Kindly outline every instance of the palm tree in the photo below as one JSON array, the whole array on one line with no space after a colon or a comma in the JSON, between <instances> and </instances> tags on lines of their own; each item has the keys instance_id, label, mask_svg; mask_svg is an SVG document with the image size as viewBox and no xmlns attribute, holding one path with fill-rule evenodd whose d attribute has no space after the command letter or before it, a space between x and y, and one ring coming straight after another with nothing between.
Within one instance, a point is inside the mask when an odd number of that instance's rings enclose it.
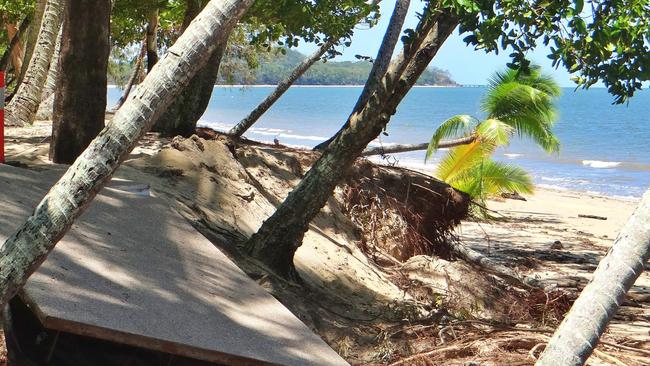
<instances>
[{"instance_id":1,"label":"palm tree","mask_svg":"<svg viewBox=\"0 0 650 366\"><path fill-rule=\"evenodd\" d=\"M530 139L550 153L559 151L559 141L552 131L556 116L554 102L561 92L550 76L543 75L538 67L533 67L527 72L512 70L496 73L489 82L487 92L480 105L487 118L482 121L475 117L467 115L457 115L444 122L435 132L429 144L425 159L430 159L432 155L441 145L442 138L453 138L469 142L451 149L438 165L435 175L440 179L482 201L488 197L505 192L531 193L533 189L531 178L523 169L491 160L490 157L499 146L508 145L511 137L516 134Z\"/></svg>"},{"instance_id":2,"label":"palm tree","mask_svg":"<svg viewBox=\"0 0 650 366\"><path fill-rule=\"evenodd\" d=\"M8 125L25 125L32 124L38 109L41 100L43 88L47 78L50 62L53 55L62 17L62 11L64 4L63 0L48 0L45 6L42 21L38 35L37 45L33 53L22 82L18 88L15 95L7 106L6 111L6 121Z\"/></svg>"}]
</instances>

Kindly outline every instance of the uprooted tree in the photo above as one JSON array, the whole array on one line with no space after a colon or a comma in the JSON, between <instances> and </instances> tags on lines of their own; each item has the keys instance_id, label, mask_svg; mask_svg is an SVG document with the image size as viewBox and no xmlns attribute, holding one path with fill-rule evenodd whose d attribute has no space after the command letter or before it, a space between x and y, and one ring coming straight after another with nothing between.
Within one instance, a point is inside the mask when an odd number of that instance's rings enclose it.
<instances>
[{"instance_id":1,"label":"uprooted tree","mask_svg":"<svg viewBox=\"0 0 650 366\"><path fill-rule=\"evenodd\" d=\"M12 298L44 260L57 243L69 229L73 222L84 210L133 148L140 137L146 133L163 111L185 87L195 72L196 68L205 64L217 45L224 40L254 0L212 0L150 73L140 87L129 98L108 125L52 188L39 204L32 215L4 243L0 249L0 302L2 307Z\"/></svg>"},{"instance_id":2,"label":"uprooted tree","mask_svg":"<svg viewBox=\"0 0 650 366\"><path fill-rule=\"evenodd\" d=\"M413 35L405 45L403 50L382 75L379 82L374 81L372 75L367 84L371 90L365 103L358 106L348 120L347 126L326 150L288 197L245 245L248 252L255 258L280 275L291 277L296 276L293 260L295 252L300 245L311 221L323 206L364 148L382 132L401 101L433 58L441 45L457 25L457 20L449 10L436 8L433 4L428 4ZM391 55L396 42L386 37L379 54Z\"/></svg>"}]
</instances>

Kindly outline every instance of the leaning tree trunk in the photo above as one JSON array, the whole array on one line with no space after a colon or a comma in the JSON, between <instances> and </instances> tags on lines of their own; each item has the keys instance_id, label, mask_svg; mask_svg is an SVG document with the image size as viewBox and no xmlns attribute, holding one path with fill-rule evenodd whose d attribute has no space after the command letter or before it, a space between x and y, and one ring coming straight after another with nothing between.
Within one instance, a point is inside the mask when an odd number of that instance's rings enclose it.
<instances>
[{"instance_id":1,"label":"leaning tree trunk","mask_svg":"<svg viewBox=\"0 0 650 366\"><path fill-rule=\"evenodd\" d=\"M146 39L142 44L140 52L136 57L134 68L125 88L123 94L118 101L113 110L118 110L124 103L130 94L136 82L136 80L141 73L143 66L144 58L147 52L147 44Z\"/></svg>"},{"instance_id":2,"label":"leaning tree trunk","mask_svg":"<svg viewBox=\"0 0 650 366\"><path fill-rule=\"evenodd\" d=\"M6 27L8 39L10 40L10 58L14 69L14 73L18 79L20 78L22 67L23 69L23 62L24 52L23 47L20 41L21 33L18 26L16 24L8 23L4 26Z\"/></svg>"},{"instance_id":3,"label":"leaning tree trunk","mask_svg":"<svg viewBox=\"0 0 650 366\"><path fill-rule=\"evenodd\" d=\"M59 75L56 81L56 85L50 154L50 158L54 163L71 164L86 148L104 127L107 95L107 69L110 50L110 26L111 4L110 0L68 0L64 12L62 41L59 63Z\"/></svg>"},{"instance_id":4,"label":"leaning tree trunk","mask_svg":"<svg viewBox=\"0 0 650 366\"><path fill-rule=\"evenodd\" d=\"M153 131L160 132L162 136L171 137L178 135L188 137L195 133L197 123L205 111L208 105L218 77L218 72L221 60L226 49L227 44L227 40L216 48L207 64L201 69L197 73L184 93L169 107L165 113L153 127ZM201 2L197 0L190 0L188 4L181 30L183 32L185 28L201 9Z\"/></svg>"},{"instance_id":5,"label":"leaning tree trunk","mask_svg":"<svg viewBox=\"0 0 650 366\"><path fill-rule=\"evenodd\" d=\"M131 96L109 124L51 189L35 209L33 213L5 242L0 249L0 307L4 307L8 300L15 295L71 226L75 218L80 215L141 138L163 112L184 89L197 69L205 64L217 45L223 43L238 20L254 0L212 0L165 56L159 62L142 84Z\"/></svg>"},{"instance_id":6,"label":"leaning tree trunk","mask_svg":"<svg viewBox=\"0 0 650 366\"><path fill-rule=\"evenodd\" d=\"M21 70L17 85L18 86L22 83L23 77L26 71L26 67L30 64L38 39L39 32L42 25L43 17L47 0L37 0L34 5L33 20L29 28L25 42L25 51L23 61L23 69Z\"/></svg>"},{"instance_id":7,"label":"leaning tree trunk","mask_svg":"<svg viewBox=\"0 0 650 366\"><path fill-rule=\"evenodd\" d=\"M360 110L349 117L347 127L339 134L271 217L265 221L259 230L245 245L249 253L256 259L278 274L290 278L296 275L293 260L295 252L300 245L309 224L318 213L332 194L336 186L345 176L349 169L368 143L377 137L385 127L401 101L428 65L442 44L457 25L457 21L450 13L443 11L422 18L412 42L406 45L400 56L392 62L386 74Z\"/></svg>"},{"instance_id":8,"label":"leaning tree trunk","mask_svg":"<svg viewBox=\"0 0 650 366\"><path fill-rule=\"evenodd\" d=\"M39 105L41 101L42 90L46 80L50 62L54 51L56 40L61 22L62 12L63 0L48 0L45 8L41 27L38 36L37 44L26 72L23 81L6 109L6 120L8 125L25 125L33 123Z\"/></svg>"},{"instance_id":9,"label":"leaning tree trunk","mask_svg":"<svg viewBox=\"0 0 650 366\"><path fill-rule=\"evenodd\" d=\"M158 32L159 18L159 13L158 8L152 11L149 17L149 22L146 29L146 40L147 66L147 73L150 72L158 61L157 30Z\"/></svg>"},{"instance_id":10,"label":"leaning tree trunk","mask_svg":"<svg viewBox=\"0 0 650 366\"><path fill-rule=\"evenodd\" d=\"M613 245L594 273L592 281L587 285L573 305L570 311L555 332L536 364L538 366L574 366L583 365L589 357L596 346L600 337L624 300L627 292L644 270L644 265L650 258L650 189L645 194L639 206L619 234Z\"/></svg>"},{"instance_id":11,"label":"leaning tree trunk","mask_svg":"<svg viewBox=\"0 0 650 366\"><path fill-rule=\"evenodd\" d=\"M0 70L6 71L10 59L14 69L15 74L20 72L20 70L16 70L16 64L20 65L23 59L18 58L16 61L15 56L18 56L23 53L22 49L22 45L20 41L22 36L31 22L31 16L27 16L21 23L17 30L14 32L8 32L9 43L5 51L0 60Z\"/></svg>"},{"instance_id":12,"label":"leaning tree trunk","mask_svg":"<svg viewBox=\"0 0 650 366\"><path fill-rule=\"evenodd\" d=\"M410 4L410 0L396 0L395 7L391 17L389 25L376 58L373 62L373 65L366 83L352 111L353 114L359 111L365 104L380 82L387 71L389 66L405 20ZM317 145L314 150L323 150L341 133L343 129L347 127L348 121L346 122L337 133L327 140Z\"/></svg>"},{"instance_id":13,"label":"leaning tree trunk","mask_svg":"<svg viewBox=\"0 0 650 366\"><path fill-rule=\"evenodd\" d=\"M205 111L209 103L217 79L219 67L227 45L227 40L222 43L218 45L205 66L199 70L189 84L187 88L166 111L154 127L153 131L158 132L163 136L168 137L178 136L189 137L195 133L197 123Z\"/></svg>"},{"instance_id":14,"label":"leaning tree trunk","mask_svg":"<svg viewBox=\"0 0 650 366\"><path fill-rule=\"evenodd\" d=\"M240 137L251 127L255 124L258 120L293 84L297 80L336 43L333 39L326 42L315 52L312 55L301 62L286 79L279 83L274 92L265 98L255 109L228 132L231 135L235 137Z\"/></svg>"},{"instance_id":15,"label":"leaning tree trunk","mask_svg":"<svg viewBox=\"0 0 650 366\"><path fill-rule=\"evenodd\" d=\"M57 40L54 53L51 60L47 77L42 94L42 100L37 111L35 118L37 120L51 120L53 117L55 93L56 89L56 84L58 77L58 73L61 50L61 46L63 34L63 27L61 27Z\"/></svg>"},{"instance_id":16,"label":"leaning tree trunk","mask_svg":"<svg viewBox=\"0 0 650 366\"><path fill-rule=\"evenodd\" d=\"M362 152L362 156L366 156L383 155L425 150L429 148L429 143L421 143L419 144L402 144L385 147L381 146L372 148L367 148ZM451 140L440 141L437 146L438 149L455 147L457 146L470 144L476 140L476 136L470 136Z\"/></svg>"}]
</instances>

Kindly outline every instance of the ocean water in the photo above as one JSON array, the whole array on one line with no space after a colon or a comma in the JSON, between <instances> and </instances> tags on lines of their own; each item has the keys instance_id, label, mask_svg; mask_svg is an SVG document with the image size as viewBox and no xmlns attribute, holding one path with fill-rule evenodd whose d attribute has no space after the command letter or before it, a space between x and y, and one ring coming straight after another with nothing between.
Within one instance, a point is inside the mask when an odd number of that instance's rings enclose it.
<instances>
[{"instance_id":1,"label":"ocean water","mask_svg":"<svg viewBox=\"0 0 650 366\"><path fill-rule=\"evenodd\" d=\"M561 141L560 154L549 155L533 144L524 140L514 139L510 146L497 152L496 159L518 165L526 169L539 186L635 199L639 198L650 185L650 92L644 91L635 96L628 105L612 105L613 98L603 89L577 90L565 87L558 103L559 117L555 130ZM269 142L276 138L284 145L312 147L335 133L346 119L361 92L361 87L301 87L290 89L245 136L251 139ZM427 142L438 125L449 117L458 114L469 114L481 117L480 100L485 88L422 88L413 88L401 104L388 126L386 134L371 143L372 146ZM240 120L272 91L273 87L216 87L209 106L199 124L225 131ZM423 151L393 155L386 163L403 165L420 169L433 170L441 152L425 165ZM109 89L109 105L114 104L121 93L118 89Z\"/></svg>"}]
</instances>

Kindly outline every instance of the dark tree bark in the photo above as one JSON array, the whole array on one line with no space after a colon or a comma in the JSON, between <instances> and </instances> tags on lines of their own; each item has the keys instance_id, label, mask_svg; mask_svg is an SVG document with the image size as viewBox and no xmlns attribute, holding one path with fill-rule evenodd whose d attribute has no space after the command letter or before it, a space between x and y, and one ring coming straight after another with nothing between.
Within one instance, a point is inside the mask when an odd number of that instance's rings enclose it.
<instances>
[{"instance_id":1,"label":"dark tree bark","mask_svg":"<svg viewBox=\"0 0 650 366\"><path fill-rule=\"evenodd\" d=\"M405 20L410 4L410 0L396 0L394 10L391 16L390 22L377 55L373 62L373 66L363 90L354 107L352 113L358 112L366 103L371 94L378 86L388 69ZM347 122L336 134L326 141L316 146L314 150L322 150L330 144L342 131L347 126Z\"/></svg>"},{"instance_id":2,"label":"dark tree bark","mask_svg":"<svg viewBox=\"0 0 650 366\"><path fill-rule=\"evenodd\" d=\"M427 16L423 17L418 26L413 41L406 45L401 55L392 63L376 88L359 111L354 113L349 117L345 127L325 150L319 159L276 211L251 238L245 245L249 254L279 275L291 278L297 275L293 263L294 254L300 245L311 221L318 213L332 194L337 184L343 179L354 162L360 155L369 142L376 138L383 130L401 101L428 65L442 44L457 25L457 20L448 12L444 11L433 14L427 9Z\"/></svg>"},{"instance_id":3,"label":"dark tree bark","mask_svg":"<svg viewBox=\"0 0 650 366\"><path fill-rule=\"evenodd\" d=\"M158 61L157 33L159 21L158 22L159 12L156 8L150 15L149 23L148 23L146 31L146 40L147 66L147 73L150 72L155 65Z\"/></svg>"},{"instance_id":4,"label":"dark tree bark","mask_svg":"<svg viewBox=\"0 0 650 366\"><path fill-rule=\"evenodd\" d=\"M179 135L184 137L188 137L195 133L197 123L205 111L209 103L218 76L219 66L227 45L227 40L216 48L205 66L198 71L185 90L167 110L153 128L153 132L159 132L162 136L171 137ZM185 14L181 31L184 32L191 22L202 9L204 2L199 0L190 0L188 4Z\"/></svg>"},{"instance_id":5,"label":"dark tree bark","mask_svg":"<svg viewBox=\"0 0 650 366\"><path fill-rule=\"evenodd\" d=\"M107 69L110 46L109 41L111 4L111 0L69 0L64 12L63 35L59 65L59 75L56 89L52 140L50 152L51 158L55 163L71 164L85 149L104 127L106 105Z\"/></svg>"}]
</instances>

